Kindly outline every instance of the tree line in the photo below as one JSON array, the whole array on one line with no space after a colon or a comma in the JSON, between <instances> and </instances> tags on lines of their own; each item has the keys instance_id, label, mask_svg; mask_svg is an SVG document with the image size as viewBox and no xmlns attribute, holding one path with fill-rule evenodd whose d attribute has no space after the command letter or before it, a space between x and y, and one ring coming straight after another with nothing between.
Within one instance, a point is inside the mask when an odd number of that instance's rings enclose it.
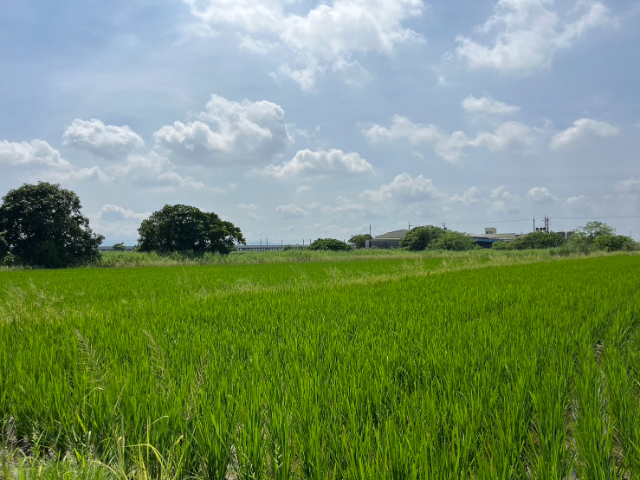
<instances>
[{"instance_id":1,"label":"tree line","mask_svg":"<svg viewBox=\"0 0 640 480\"><path fill-rule=\"evenodd\" d=\"M96 233L90 228L89 219L81 214L82 205L79 198L74 192L62 188L57 184L40 182L36 185L26 184L9 192L3 197L0 207L0 264L61 268L89 263L98 257L98 248L104 240L104 236ZM163 253L188 252L194 255L209 253L229 254L237 244L247 244L239 227L211 212L205 212L195 207L179 204L165 206L143 221L138 229L138 251ZM615 251L638 249L638 244L629 237L617 235L615 229L601 222L589 222L568 240L556 233L536 232L524 235L510 242L496 242L492 248L498 250L514 250L560 248L586 253L594 250ZM400 242L400 247L412 251L433 250L464 251L479 248L472 238L465 234L429 225L412 229ZM312 250L341 251L364 248L371 235L363 234L352 236L348 243L329 238L316 240L308 248ZM114 250L125 250L124 244L114 244Z\"/></svg>"}]
</instances>

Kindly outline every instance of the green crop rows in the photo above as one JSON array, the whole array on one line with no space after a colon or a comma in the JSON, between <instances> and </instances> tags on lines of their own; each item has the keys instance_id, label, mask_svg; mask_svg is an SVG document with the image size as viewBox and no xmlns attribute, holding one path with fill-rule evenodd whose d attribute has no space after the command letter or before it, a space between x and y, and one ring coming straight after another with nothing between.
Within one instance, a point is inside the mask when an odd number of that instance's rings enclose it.
<instances>
[{"instance_id":1,"label":"green crop rows","mask_svg":"<svg viewBox=\"0 0 640 480\"><path fill-rule=\"evenodd\" d=\"M104 466L103 477L126 478L481 479L629 479L640 474L640 256L615 256L589 259L445 271L441 259L389 260L329 263L15 272L0 273L0 444L7 451L18 450L49 463L75 462L79 471L92 465ZM12 477L17 460L5 456L0 476Z\"/></svg>"}]
</instances>

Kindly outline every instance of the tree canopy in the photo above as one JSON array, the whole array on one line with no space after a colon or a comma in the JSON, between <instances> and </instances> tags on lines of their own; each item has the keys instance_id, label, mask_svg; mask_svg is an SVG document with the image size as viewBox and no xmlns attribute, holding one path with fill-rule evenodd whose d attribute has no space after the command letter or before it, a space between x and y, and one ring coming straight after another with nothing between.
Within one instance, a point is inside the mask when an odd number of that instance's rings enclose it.
<instances>
[{"instance_id":1,"label":"tree canopy","mask_svg":"<svg viewBox=\"0 0 640 480\"><path fill-rule=\"evenodd\" d=\"M409 231L405 237L400 241L400 247L404 247L412 251L420 251L426 249L441 236L445 234L446 230L442 228L434 226L424 226L422 227L417 227Z\"/></svg>"},{"instance_id":2,"label":"tree canopy","mask_svg":"<svg viewBox=\"0 0 640 480\"><path fill-rule=\"evenodd\" d=\"M335 239L328 238L326 239L318 239L312 243L309 247L310 250L321 250L342 251L346 251L352 249L350 245L342 241Z\"/></svg>"},{"instance_id":3,"label":"tree canopy","mask_svg":"<svg viewBox=\"0 0 640 480\"><path fill-rule=\"evenodd\" d=\"M139 234L139 250L145 252L154 251L162 253L179 252L190 252L194 254L203 254L207 252L226 254L232 250L236 243L247 244L240 229L230 222L221 220L215 213L202 211L195 207L179 204L177 205L165 205L163 209L155 212L147 219L142 222L138 230Z\"/></svg>"},{"instance_id":4,"label":"tree canopy","mask_svg":"<svg viewBox=\"0 0 640 480\"><path fill-rule=\"evenodd\" d=\"M461 251L471 250L478 247L474 240L466 234L454 231L447 231L429 244L428 248L436 250Z\"/></svg>"},{"instance_id":5,"label":"tree canopy","mask_svg":"<svg viewBox=\"0 0 640 480\"><path fill-rule=\"evenodd\" d=\"M348 242L350 244L359 249L365 248L366 244L366 241L371 240L373 237L369 234L362 234L358 235L355 235L350 238Z\"/></svg>"},{"instance_id":6,"label":"tree canopy","mask_svg":"<svg viewBox=\"0 0 640 480\"><path fill-rule=\"evenodd\" d=\"M93 233L89 225L89 220L81 214L81 201L73 191L63 189L57 184L40 182L36 185L25 184L21 187L10 191L2 198L3 202L0 208L0 232L4 232L4 238L9 252L22 264L52 268L61 268L81 263L97 256L97 248L105 237Z\"/></svg>"}]
</instances>

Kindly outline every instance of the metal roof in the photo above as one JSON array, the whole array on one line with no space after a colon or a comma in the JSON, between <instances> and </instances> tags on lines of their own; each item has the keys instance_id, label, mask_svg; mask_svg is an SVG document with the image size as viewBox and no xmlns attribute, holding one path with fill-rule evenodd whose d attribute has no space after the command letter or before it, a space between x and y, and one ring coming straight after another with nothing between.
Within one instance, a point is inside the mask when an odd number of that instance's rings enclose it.
<instances>
[{"instance_id":1,"label":"metal roof","mask_svg":"<svg viewBox=\"0 0 640 480\"><path fill-rule=\"evenodd\" d=\"M375 237L375 239L401 239L405 237L409 231L410 230L402 229L386 233Z\"/></svg>"}]
</instances>

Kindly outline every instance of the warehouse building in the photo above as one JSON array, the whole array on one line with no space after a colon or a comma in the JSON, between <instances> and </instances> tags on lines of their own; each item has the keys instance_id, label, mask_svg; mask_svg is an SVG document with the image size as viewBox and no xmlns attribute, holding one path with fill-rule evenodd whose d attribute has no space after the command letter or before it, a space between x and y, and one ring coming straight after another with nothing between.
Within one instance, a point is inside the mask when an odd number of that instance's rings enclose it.
<instances>
[{"instance_id":1,"label":"warehouse building","mask_svg":"<svg viewBox=\"0 0 640 480\"><path fill-rule=\"evenodd\" d=\"M410 230L404 229L402 230L393 231L382 235L376 236L374 239L366 241L365 248L388 249L396 249L400 247L400 242L407 234Z\"/></svg>"}]
</instances>

